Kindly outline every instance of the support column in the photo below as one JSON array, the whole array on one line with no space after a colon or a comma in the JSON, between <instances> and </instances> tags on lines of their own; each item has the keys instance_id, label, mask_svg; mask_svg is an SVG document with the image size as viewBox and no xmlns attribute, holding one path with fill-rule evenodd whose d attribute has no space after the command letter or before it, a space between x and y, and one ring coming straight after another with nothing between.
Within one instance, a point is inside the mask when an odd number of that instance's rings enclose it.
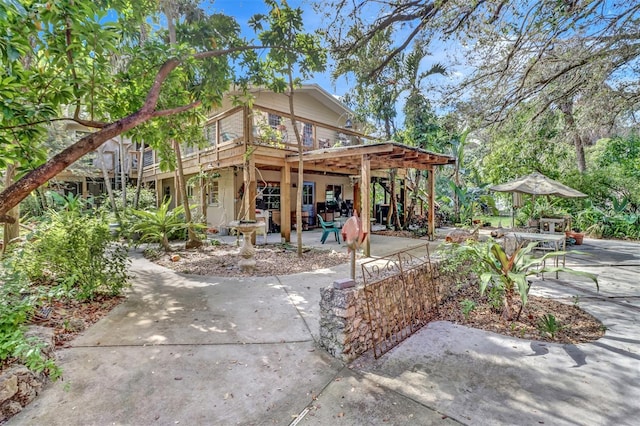
<instances>
[{"instance_id":1,"label":"support column","mask_svg":"<svg viewBox=\"0 0 640 426\"><path fill-rule=\"evenodd\" d=\"M367 235L364 242L364 254L366 257L370 257L370 234L371 230L370 217L371 208L370 193L370 183L371 179L370 170L370 160L368 155L363 155L361 162L361 191L360 189L362 206L361 211L361 216L362 224Z\"/></svg>"},{"instance_id":2,"label":"support column","mask_svg":"<svg viewBox=\"0 0 640 426\"><path fill-rule=\"evenodd\" d=\"M286 242L291 242L291 170L290 163L286 162L284 166L281 170L280 206L281 218L281 237Z\"/></svg>"},{"instance_id":3,"label":"support column","mask_svg":"<svg viewBox=\"0 0 640 426\"><path fill-rule=\"evenodd\" d=\"M400 194L401 198L402 210L402 215L401 222L403 226L403 229L408 229L408 224L406 219L408 218L408 211L409 203L407 177L406 173L405 173L401 182L401 192Z\"/></svg>"},{"instance_id":4,"label":"support column","mask_svg":"<svg viewBox=\"0 0 640 426\"><path fill-rule=\"evenodd\" d=\"M377 221L379 217L376 214L376 180L375 180L371 183L372 189L372 194L371 198L372 200L371 205L373 212L373 218L376 222L377 226L382 224L377 222Z\"/></svg>"},{"instance_id":5,"label":"support column","mask_svg":"<svg viewBox=\"0 0 640 426\"><path fill-rule=\"evenodd\" d=\"M428 236L430 241L433 241L435 238L435 167L431 166L428 170L428 196L429 194L428 203Z\"/></svg>"}]
</instances>

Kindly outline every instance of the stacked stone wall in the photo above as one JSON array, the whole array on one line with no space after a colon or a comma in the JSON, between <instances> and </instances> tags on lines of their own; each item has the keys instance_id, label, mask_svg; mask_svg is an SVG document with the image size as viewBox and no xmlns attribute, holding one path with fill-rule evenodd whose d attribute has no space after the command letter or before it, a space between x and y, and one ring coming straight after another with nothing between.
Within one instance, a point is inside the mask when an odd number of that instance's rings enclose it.
<instances>
[{"instance_id":1,"label":"stacked stone wall","mask_svg":"<svg viewBox=\"0 0 640 426\"><path fill-rule=\"evenodd\" d=\"M378 281L367 284L366 290L363 284L349 288L341 289L330 286L321 289L320 345L335 357L345 362L350 362L374 347L374 343L378 345L385 345L384 340L394 336L406 329L406 324L420 322L424 324L432 317L439 304L453 293L459 284L459 277L439 274L439 263L424 263L423 265L406 272L383 277ZM398 303L399 298L406 300L406 309L400 309ZM373 286L383 286L386 290L372 293ZM370 317L374 319L376 333L372 332ZM367 307L367 290L371 301ZM415 318L406 318L409 312Z\"/></svg>"}]
</instances>

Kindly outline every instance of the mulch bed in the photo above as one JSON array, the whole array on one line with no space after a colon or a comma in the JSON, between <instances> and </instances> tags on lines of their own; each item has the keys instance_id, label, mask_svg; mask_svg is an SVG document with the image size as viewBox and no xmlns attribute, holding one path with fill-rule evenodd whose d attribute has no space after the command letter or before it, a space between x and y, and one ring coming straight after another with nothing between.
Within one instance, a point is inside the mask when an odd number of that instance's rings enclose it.
<instances>
[{"instance_id":1,"label":"mulch bed","mask_svg":"<svg viewBox=\"0 0 640 426\"><path fill-rule=\"evenodd\" d=\"M480 296L476 286L468 286L463 288L453 297L444 302L439 308L439 312L436 319L450 321L454 323L519 338L552 342L574 344L595 341L604 335L605 327L600 321L579 307L579 301L575 304L572 300L561 301L535 296L529 296L528 301L517 321L506 321L501 318L501 311L494 310L490 305L486 295ZM539 329L543 315L552 314L561 328L553 336ZM476 305L467 318L463 315L461 302L466 299L472 300ZM520 306L519 301L516 307L516 313Z\"/></svg>"}]
</instances>

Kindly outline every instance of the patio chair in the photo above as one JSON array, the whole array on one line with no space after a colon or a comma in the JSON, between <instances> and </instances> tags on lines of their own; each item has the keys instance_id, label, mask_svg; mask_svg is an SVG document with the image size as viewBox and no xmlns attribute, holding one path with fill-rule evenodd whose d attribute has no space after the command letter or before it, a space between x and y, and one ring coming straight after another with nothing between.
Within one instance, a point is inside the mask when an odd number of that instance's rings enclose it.
<instances>
[{"instance_id":1,"label":"patio chair","mask_svg":"<svg viewBox=\"0 0 640 426\"><path fill-rule=\"evenodd\" d=\"M340 229L335 222L325 222L321 216L317 215L318 219L323 231L321 239L321 243L324 244L327 238L330 233L334 233L336 240L340 245L340 236L339 238Z\"/></svg>"}]
</instances>

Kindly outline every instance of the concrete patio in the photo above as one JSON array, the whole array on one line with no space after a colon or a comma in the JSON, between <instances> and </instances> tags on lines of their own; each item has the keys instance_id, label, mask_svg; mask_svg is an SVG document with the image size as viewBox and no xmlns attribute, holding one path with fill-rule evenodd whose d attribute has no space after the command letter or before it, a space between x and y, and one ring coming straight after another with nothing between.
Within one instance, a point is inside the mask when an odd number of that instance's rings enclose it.
<instances>
[{"instance_id":1,"label":"concrete patio","mask_svg":"<svg viewBox=\"0 0 640 426\"><path fill-rule=\"evenodd\" d=\"M640 340L637 335L640 312L640 245L626 242L588 240L579 248L592 256L568 256L567 265L599 274L601 292L595 293L592 283L564 275L535 284L536 293L569 302L578 294L581 306L599 318L607 328L606 336L596 342L576 345L551 344L506 337L445 322L432 323L376 361L366 356L349 365L342 365L318 347L320 289L347 274L348 265L303 274L245 278L205 277L179 274L156 265L133 252L134 287L126 301L59 353L65 380L50 384L32 404L8 423L14 425L222 425L303 424L389 425L470 424L635 425L640 415ZM377 256L425 241L373 236L372 253ZM305 244L310 245L321 233L305 232ZM344 249L344 245L326 241L325 248Z\"/></svg>"}]
</instances>

